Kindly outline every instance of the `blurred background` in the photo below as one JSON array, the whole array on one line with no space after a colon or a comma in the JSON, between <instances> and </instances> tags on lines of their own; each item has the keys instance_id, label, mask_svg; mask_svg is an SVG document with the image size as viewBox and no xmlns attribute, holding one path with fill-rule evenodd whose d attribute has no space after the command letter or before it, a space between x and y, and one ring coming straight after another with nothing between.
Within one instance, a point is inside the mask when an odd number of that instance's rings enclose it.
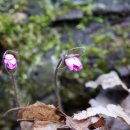
<instances>
[{"instance_id":1,"label":"blurred background","mask_svg":"<svg viewBox=\"0 0 130 130\"><path fill-rule=\"evenodd\" d=\"M58 80L60 85L60 90L63 107L65 112L69 115L77 111L85 109L89 106L88 101L93 97L95 97L100 90L98 89L93 90L85 88L85 83L90 80L94 80L98 76L111 70L115 70L126 84L127 84L129 88L130 64L130 0L0 0L0 117L9 109L14 107L13 93L12 86L11 77L5 69L2 63L2 55L7 50L16 50L19 54L19 59L17 71L15 75L18 87L18 94L20 103L24 106L40 101L49 104L55 104L54 95L53 73L59 58L64 51L76 47L84 47L86 50L81 59L84 67L82 71L75 73L68 71L66 68L59 71L59 76ZM19 125L16 121L17 117L15 112L11 112L7 117L0 119L0 130L19 130Z\"/></svg>"}]
</instances>

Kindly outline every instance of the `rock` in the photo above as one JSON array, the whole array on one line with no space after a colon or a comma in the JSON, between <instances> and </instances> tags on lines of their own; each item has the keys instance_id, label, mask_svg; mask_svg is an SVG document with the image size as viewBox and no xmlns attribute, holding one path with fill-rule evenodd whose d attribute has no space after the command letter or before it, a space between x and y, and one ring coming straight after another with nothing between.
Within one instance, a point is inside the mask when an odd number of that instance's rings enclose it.
<instances>
[{"instance_id":1,"label":"rock","mask_svg":"<svg viewBox=\"0 0 130 130\"><path fill-rule=\"evenodd\" d=\"M104 0L96 0L96 2L95 1L95 0L92 1L96 3L96 10L97 11L111 12L118 13L128 13L130 10L130 1L128 0L106 0L108 1Z\"/></svg>"},{"instance_id":2,"label":"rock","mask_svg":"<svg viewBox=\"0 0 130 130\"><path fill-rule=\"evenodd\" d=\"M126 67L120 67L116 69L120 76L124 77L130 75L130 72L128 68Z\"/></svg>"},{"instance_id":3,"label":"rock","mask_svg":"<svg viewBox=\"0 0 130 130\"><path fill-rule=\"evenodd\" d=\"M53 64L51 59L50 61L48 60L40 59L40 61L38 62L30 68L28 76L29 78L30 83L32 86L30 89L32 96L33 97L37 97L41 99L41 101L46 94L46 96L51 93L49 92L53 89L51 88L53 85Z\"/></svg>"},{"instance_id":4,"label":"rock","mask_svg":"<svg viewBox=\"0 0 130 130\"><path fill-rule=\"evenodd\" d=\"M68 20L81 19L82 19L84 15L83 11L79 10L72 10L66 14L61 16L57 18L57 21Z\"/></svg>"}]
</instances>

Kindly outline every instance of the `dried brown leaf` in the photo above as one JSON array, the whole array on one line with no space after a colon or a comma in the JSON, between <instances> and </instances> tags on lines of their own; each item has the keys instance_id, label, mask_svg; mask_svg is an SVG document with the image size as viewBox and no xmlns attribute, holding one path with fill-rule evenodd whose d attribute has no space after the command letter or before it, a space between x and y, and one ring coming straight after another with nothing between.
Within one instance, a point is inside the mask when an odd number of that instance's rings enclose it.
<instances>
[{"instance_id":1,"label":"dried brown leaf","mask_svg":"<svg viewBox=\"0 0 130 130\"><path fill-rule=\"evenodd\" d=\"M34 104L26 107L26 108L21 109L18 114L18 118L24 120L35 120L44 121L59 122L65 122L66 118L64 114L61 112L58 113L59 110L52 105L47 105L43 103L38 102Z\"/></svg>"},{"instance_id":2,"label":"dried brown leaf","mask_svg":"<svg viewBox=\"0 0 130 130\"><path fill-rule=\"evenodd\" d=\"M47 121L36 121L34 124L34 130L57 130L57 128L58 128L62 125L59 123L55 123Z\"/></svg>"},{"instance_id":3,"label":"dried brown leaf","mask_svg":"<svg viewBox=\"0 0 130 130\"><path fill-rule=\"evenodd\" d=\"M20 123L21 129L22 130L58 130L56 129L62 125L63 124L57 123L55 123L47 121L39 121L31 122L27 121L23 121Z\"/></svg>"},{"instance_id":4,"label":"dried brown leaf","mask_svg":"<svg viewBox=\"0 0 130 130\"><path fill-rule=\"evenodd\" d=\"M76 120L70 117L65 115L65 114L58 110L53 106L51 105L47 105L43 103L39 103L39 102L32 105L26 107L19 111L19 121L21 121L21 126L22 130L26 130L26 127L29 130L55 130L59 129L62 130L66 129L77 130L89 130L88 126L89 127L98 128L103 126L104 124L101 117L96 117L98 116L93 117L89 117L84 119L85 120Z\"/></svg>"},{"instance_id":5,"label":"dried brown leaf","mask_svg":"<svg viewBox=\"0 0 130 130\"><path fill-rule=\"evenodd\" d=\"M105 126L105 121L103 117L95 116L96 117L91 117L81 120L71 119L73 118L67 117L66 124L67 127L73 130L90 130L91 127L91 129L94 128L100 128Z\"/></svg>"},{"instance_id":6,"label":"dried brown leaf","mask_svg":"<svg viewBox=\"0 0 130 130\"><path fill-rule=\"evenodd\" d=\"M94 81L90 81L85 84L86 87L95 88L96 88L100 85L101 85L103 89L113 88L117 86L122 86L123 88L124 89L129 92L130 92L130 88L129 90L126 85L122 82L118 75L115 71L111 71L110 73L106 74L104 74L100 76Z\"/></svg>"},{"instance_id":7,"label":"dried brown leaf","mask_svg":"<svg viewBox=\"0 0 130 130\"><path fill-rule=\"evenodd\" d=\"M89 129L91 130L102 127L103 126L105 126L105 120L102 116L98 121L88 126Z\"/></svg>"},{"instance_id":8,"label":"dried brown leaf","mask_svg":"<svg viewBox=\"0 0 130 130\"><path fill-rule=\"evenodd\" d=\"M95 107L91 107L89 108L85 111L83 111L77 114L74 114L73 119L80 120L86 119L93 116L100 115L104 115L110 117L119 118L126 122L129 126L130 124L130 117L123 111L122 107L111 104L107 105L107 107L99 106Z\"/></svg>"}]
</instances>

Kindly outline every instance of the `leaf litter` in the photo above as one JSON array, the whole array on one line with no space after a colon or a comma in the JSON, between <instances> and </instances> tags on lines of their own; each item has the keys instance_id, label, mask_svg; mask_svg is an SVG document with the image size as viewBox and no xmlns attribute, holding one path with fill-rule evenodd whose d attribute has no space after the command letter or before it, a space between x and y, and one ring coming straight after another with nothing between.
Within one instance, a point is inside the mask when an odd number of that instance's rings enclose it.
<instances>
[{"instance_id":1,"label":"leaf litter","mask_svg":"<svg viewBox=\"0 0 130 130\"><path fill-rule=\"evenodd\" d=\"M18 117L18 121L20 121L21 130L118 130L130 130L130 107L129 103L130 95L129 95L122 101L121 99L120 103L112 102L112 100L109 100L107 96L105 94L103 95L99 94L96 99L91 99L89 102L91 106L85 110L76 113L71 117L67 115L54 106L52 105L47 105L43 103L39 102L37 102L34 104L28 106L19 110ZM120 86L125 89L124 90L121 89L121 93L125 90L125 91L129 92L130 91L127 87L121 80L116 72L113 71L107 74L104 74L98 77L97 80L85 83L86 87L97 88L100 84L104 90L101 91L101 92L109 90L107 89L112 89L114 88L114 93L118 93L119 92L116 86Z\"/></svg>"}]
</instances>

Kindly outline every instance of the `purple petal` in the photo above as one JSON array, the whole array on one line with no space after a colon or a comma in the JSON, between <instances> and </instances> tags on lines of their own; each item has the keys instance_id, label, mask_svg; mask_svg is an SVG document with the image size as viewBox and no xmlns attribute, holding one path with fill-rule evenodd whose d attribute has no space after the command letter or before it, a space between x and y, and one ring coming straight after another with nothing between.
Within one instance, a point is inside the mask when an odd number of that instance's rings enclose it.
<instances>
[{"instance_id":1,"label":"purple petal","mask_svg":"<svg viewBox=\"0 0 130 130\"><path fill-rule=\"evenodd\" d=\"M82 64L79 58L77 57L71 56L73 57L69 57L65 59L65 63L69 70L74 71L80 71L82 68Z\"/></svg>"}]
</instances>

